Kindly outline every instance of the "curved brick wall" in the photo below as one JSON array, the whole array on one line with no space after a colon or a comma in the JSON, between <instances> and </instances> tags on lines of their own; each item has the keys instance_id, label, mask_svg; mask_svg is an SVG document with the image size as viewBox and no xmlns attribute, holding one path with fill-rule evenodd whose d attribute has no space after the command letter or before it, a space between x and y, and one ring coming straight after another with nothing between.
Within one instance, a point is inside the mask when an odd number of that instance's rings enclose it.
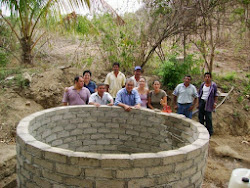
<instances>
[{"instance_id":1,"label":"curved brick wall","mask_svg":"<svg viewBox=\"0 0 250 188\"><path fill-rule=\"evenodd\" d=\"M67 107L59 107L38 112L23 119L19 124L17 128L17 163L18 187L43 187L47 188L54 187L90 187L98 188L153 187L200 187L202 182L206 162L209 139L209 134L204 126L181 115L156 112L146 109L138 110L134 109L129 113L118 107L111 107L103 106L98 108L93 106L71 106Z\"/></svg>"}]
</instances>

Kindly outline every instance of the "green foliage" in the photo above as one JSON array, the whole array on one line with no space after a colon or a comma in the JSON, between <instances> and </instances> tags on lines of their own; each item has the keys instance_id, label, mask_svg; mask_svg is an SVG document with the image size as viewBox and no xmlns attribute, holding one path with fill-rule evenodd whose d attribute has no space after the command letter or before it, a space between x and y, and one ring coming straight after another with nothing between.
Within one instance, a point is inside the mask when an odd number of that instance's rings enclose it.
<instances>
[{"instance_id":1,"label":"green foliage","mask_svg":"<svg viewBox=\"0 0 250 188\"><path fill-rule=\"evenodd\" d=\"M224 76L222 76L222 80L229 81L235 81L236 77L236 72L230 72L228 73Z\"/></svg>"},{"instance_id":2,"label":"green foliage","mask_svg":"<svg viewBox=\"0 0 250 188\"><path fill-rule=\"evenodd\" d=\"M134 32L135 24L137 24L133 21L125 20L130 24L126 24L122 26L117 25L111 15L105 14L102 16L93 18L93 23L100 32L101 42L99 45L101 51L103 55L104 61L112 63L115 62L120 62L122 71L126 72L130 72L130 71L135 64L136 58L135 54L139 48L140 41L137 37L136 33Z\"/></svg>"},{"instance_id":3,"label":"green foliage","mask_svg":"<svg viewBox=\"0 0 250 188\"><path fill-rule=\"evenodd\" d=\"M196 75L200 74L200 61L196 59L195 59L193 55L188 55L185 60L186 61L181 61L177 59L177 55L179 54L173 54L175 55L170 55L167 60L163 63L157 71L158 74L161 78L161 82L162 82L165 87L166 85L169 89L173 89L175 88L177 84L181 83L184 76L188 74L191 75Z\"/></svg>"},{"instance_id":4,"label":"green foliage","mask_svg":"<svg viewBox=\"0 0 250 188\"><path fill-rule=\"evenodd\" d=\"M0 67L5 67L8 62L8 55L10 54L6 53L6 51L5 51L0 48Z\"/></svg>"},{"instance_id":5,"label":"green foliage","mask_svg":"<svg viewBox=\"0 0 250 188\"><path fill-rule=\"evenodd\" d=\"M0 67L5 67L9 61L9 59L10 53L6 51L6 47L7 49L8 47L11 43L10 35L10 31L2 21L0 19Z\"/></svg>"},{"instance_id":6,"label":"green foliage","mask_svg":"<svg viewBox=\"0 0 250 188\"><path fill-rule=\"evenodd\" d=\"M17 69L1 69L0 72L0 84L8 86L10 86L14 85L19 87L20 88L24 88L28 86L28 85L27 81L23 78L21 69L19 68L15 68ZM13 76L14 78L9 80L5 80L5 79L10 76Z\"/></svg>"}]
</instances>

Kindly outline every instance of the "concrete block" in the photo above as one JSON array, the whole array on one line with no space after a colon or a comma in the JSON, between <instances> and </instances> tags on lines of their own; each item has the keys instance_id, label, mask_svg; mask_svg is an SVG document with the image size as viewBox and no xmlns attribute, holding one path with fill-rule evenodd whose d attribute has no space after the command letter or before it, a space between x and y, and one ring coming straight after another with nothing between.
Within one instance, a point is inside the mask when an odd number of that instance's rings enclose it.
<instances>
[{"instance_id":1,"label":"concrete block","mask_svg":"<svg viewBox=\"0 0 250 188\"><path fill-rule=\"evenodd\" d=\"M116 172L116 178L137 178L144 177L145 175L145 169L143 168L132 168L134 169L119 170L119 168Z\"/></svg>"},{"instance_id":2,"label":"concrete block","mask_svg":"<svg viewBox=\"0 0 250 188\"><path fill-rule=\"evenodd\" d=\"M171 173L174 171L174 165L170 164L172 165L162 166L154 167L150 167L146 168L147 174L151 176L165 174L172 172Z\"/></svg>"},{"instance_id":3,"label":"concrete block","mask_svg":"<svg viewBox=\"0 0 250 188\"><path fill-rule=\"evenodd\" d=\"M56 169L56 172L67 175L74 176L79 176L81 173L81 169L75 166L58 163L56 163L55 165Z\"/></svg>"},{"instance_id":4,"label":"concrete block","mask_svg":"<svg viewBox=\"0 0 250 188\"><path fill-rule=\"evenodd\" d=\"M113 170L103 169L85 169L85 177L87 178L91 177L104 178L113 178L112 171Z\"/></svg>"},{"instance_id":5,"label":"concrete block","mask_svg":"<svg viewBox=\"0 0 250 188\"><path fill-rule=\"evenodd\" d=\"M152 178L143 178L141 179L133 179L128 181L128 187L135 188L147 187L151 186L150 187L155 185L155 180Z\"/></svg>"},{"instance_id":6,"label":"concrete block","mask_svg":"<svg viewBox=\"0 0 250 188\"><path fill-rule=\"evenodd\" d=\"M123 188L125 187L125 183L124 181L116 180L107 180L109 181L105 180L97 180L96 183L96 188Z\"/></svg>"}]
</instances>

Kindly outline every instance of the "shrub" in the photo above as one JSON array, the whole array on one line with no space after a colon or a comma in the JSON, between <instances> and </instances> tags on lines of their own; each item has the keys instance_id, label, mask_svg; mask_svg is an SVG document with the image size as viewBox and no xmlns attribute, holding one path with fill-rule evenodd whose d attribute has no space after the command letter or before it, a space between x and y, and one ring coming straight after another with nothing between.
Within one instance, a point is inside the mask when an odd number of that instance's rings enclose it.
<instances>
[{"instance_id":1,"label":"shrub","mask_svg":"<svg viewBox=\"0 0 250 188\"><path fill-rule=\"evenodd\" d=\"M175 88L177 84L181 83L184 76L188 74L191 75L196 75L200 74L200 61L195 59L193 56L194 55L188 55L186 59L182 61L176 58L178 54L173 54L175 55L171 55L167 58L169 59L163 62L163 63L157 71L158 75L161 77L161 81L163 84L163 85L168 87L168 89L173 89Z\"/></svg>"}]
</instances>

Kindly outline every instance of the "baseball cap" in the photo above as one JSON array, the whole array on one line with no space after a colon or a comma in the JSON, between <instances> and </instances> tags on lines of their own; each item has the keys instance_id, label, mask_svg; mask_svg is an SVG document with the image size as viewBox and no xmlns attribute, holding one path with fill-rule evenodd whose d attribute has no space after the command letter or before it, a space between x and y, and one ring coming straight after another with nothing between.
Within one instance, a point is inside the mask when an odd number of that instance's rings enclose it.
<instances>
[{"instance_id":1,"label":"baseball cap","mask_svg":"<svg viewBox=\"0 0 250 188\"><path fill-rule=\"evenodd\" d=\"M137 70L141 70L143 69L139 66L137 66L133 69L136 71Z\"/></svg>"}]
</instances>

